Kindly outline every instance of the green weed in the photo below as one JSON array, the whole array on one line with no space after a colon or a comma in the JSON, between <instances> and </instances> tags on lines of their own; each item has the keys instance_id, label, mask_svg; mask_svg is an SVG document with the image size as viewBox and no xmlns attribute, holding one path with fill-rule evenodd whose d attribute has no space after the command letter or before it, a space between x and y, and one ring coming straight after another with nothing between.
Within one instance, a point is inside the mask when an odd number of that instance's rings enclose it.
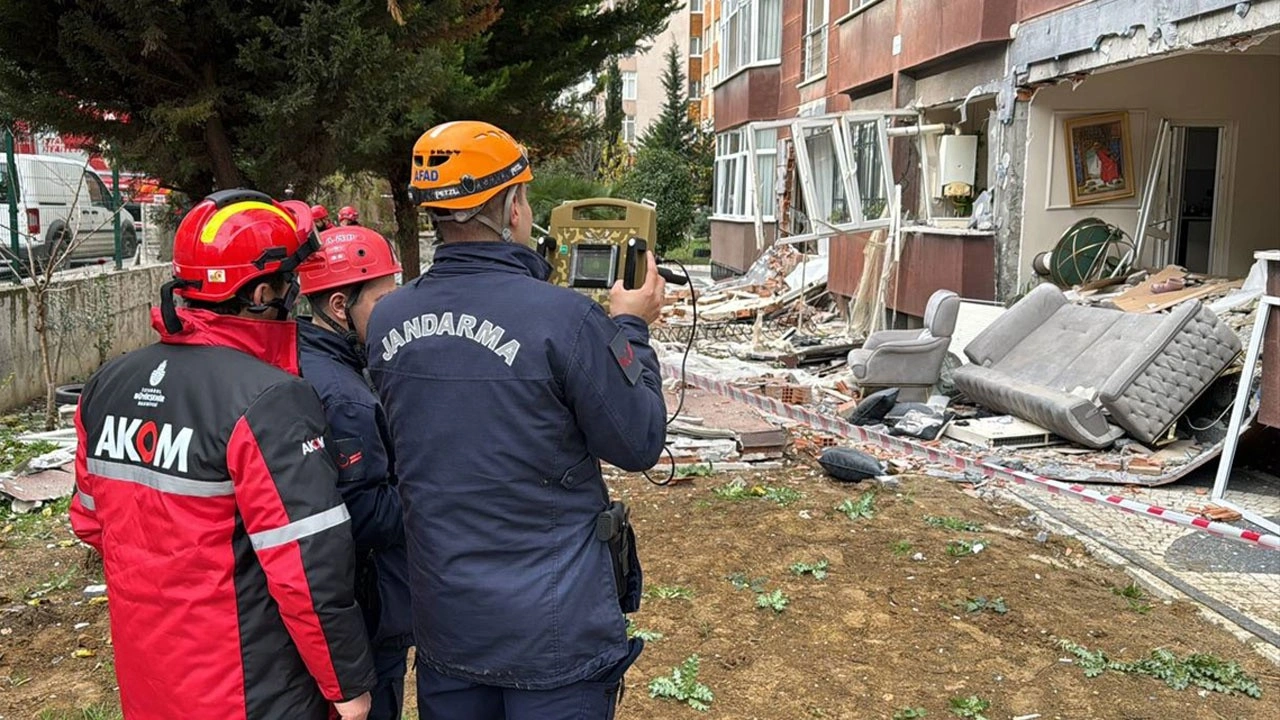
<instances>
[{"instance_id":1,"label":"green weed","mask_svg":"<svg viewBox=\"0 0 1280 720\"><path fill-rule=\"evenodd\" d=\"M687 704L693 709L704 712L709 710L714 697L710 688L697 680L699 669L699 657L695 654L690 656L677 667L673 668L670 675L657 677L650 681L648 688L651 697L672 699Z\"/></svg>"}]
</instances>

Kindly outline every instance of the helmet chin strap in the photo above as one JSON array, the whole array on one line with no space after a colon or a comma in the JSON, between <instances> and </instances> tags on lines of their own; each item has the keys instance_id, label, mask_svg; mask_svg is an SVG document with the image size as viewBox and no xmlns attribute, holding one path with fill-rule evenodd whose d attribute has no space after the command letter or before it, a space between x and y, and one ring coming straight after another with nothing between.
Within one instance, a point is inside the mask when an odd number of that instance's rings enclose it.
<instances>
[{"instance_id":1,"label":"helmet chin strap","mask_svg":"<svg viewBox=\"0 0 1280 720\"><path fill-rule=\"evenodd\" d=\"M348 311L346 321L340 322L331 316L321 306L313 306L312 310L315 316L322 320L346 341L362 362L367 362L367 346L360 340L355 328L354 321L349 312L350 308L357 304L363 285L357 285L352 288L351 292L347 296L347 305Z\"/></svg>"},{"instance_id":2,"label":"helmet chin strap","mask_svg":"<svg viewBox=\"0 0 1280 720\"><path fill-rule=\"evenodd\" d=\"M455 211L445 215L436 215L437 219L460 223L475 220L499 236L502 242L513 242L515 238L510 227L512 216L512 210L518 185L513 185L505 191L503 198L503 218L501 227L482 214L483 206L464 211Z\"/></svg>"},{"instance_id":3,"label":"helmet chin strap","mask_svg":"<svg viewBox=\"0 0 1280 720\"><path fill-rule=\"evenodd\" d=\"M285 295L261 304L248 304L247 310L255 314L263 315L274 310L275 314L274 320L279 321L287 320L299 294L299 283L297 277L289 272L288 286Z\"/></svg>"}]
</instances>

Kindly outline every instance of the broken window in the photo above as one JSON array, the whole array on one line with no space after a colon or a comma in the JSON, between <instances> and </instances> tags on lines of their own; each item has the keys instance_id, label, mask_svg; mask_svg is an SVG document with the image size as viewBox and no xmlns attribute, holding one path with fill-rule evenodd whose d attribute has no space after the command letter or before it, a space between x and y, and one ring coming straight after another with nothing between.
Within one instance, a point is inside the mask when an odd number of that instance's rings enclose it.
<instances>
[{"instance_id":1,"label":"broken window","mask_svg":"<svg viewBox=\"0 0 1280 720\"><path fill-rule=\"evenodd\" d=\"M887 221L889 187L884 170L884 153L882 129L884 120L857 120L846 118L846 130L857 190L859 194L863 221L870 224L880 221Z\"/></svg>"}]
</instances>

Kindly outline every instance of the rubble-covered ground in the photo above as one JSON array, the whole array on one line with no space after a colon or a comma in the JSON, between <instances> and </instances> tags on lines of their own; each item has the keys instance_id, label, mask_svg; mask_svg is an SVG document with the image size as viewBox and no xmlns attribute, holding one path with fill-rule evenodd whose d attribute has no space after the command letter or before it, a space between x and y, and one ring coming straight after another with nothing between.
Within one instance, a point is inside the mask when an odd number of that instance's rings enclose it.
<instances>
[{"instance_id":1,"label":"rubble-covered ground","mask_svg":"<svg viewBox=\"0 0 1280 720\"><path fill-rule=\"evenodd\" d=\"M632 474L610 476L611 490L632 504L648 594L632 626L652 639L630 674L619 717L661 720L704 716L682 702L650 696L650 683L697 654L697 679L714 695L706 718L890 718L904 709L925 709L931 719L951 717L951 700L989 702L985 717L1198 719L1280 717L1280 670L1201 617L1193 603L1166 603L1129 584L1128 576L1090 557L1080 544L1049 533L1019 506L997 506L966 493L962 484L916 476L898 476L890 486L838 484L826 478L813 463L802 440L778 469L704 475L663 488ZM63 501L17 517L0 508L0 720L117 718L106 601L86 599L85 587L102 581L94 553L73 540ZM1066 640L1117 661L1137 661L1164 647L1181 658L1202 652L1239 665L1261 692L1261 699L1199 688L1173 689L1159 678L1111 670L1087 678L1080 659L1057 644Z\"/></svg>"}]
</instances>

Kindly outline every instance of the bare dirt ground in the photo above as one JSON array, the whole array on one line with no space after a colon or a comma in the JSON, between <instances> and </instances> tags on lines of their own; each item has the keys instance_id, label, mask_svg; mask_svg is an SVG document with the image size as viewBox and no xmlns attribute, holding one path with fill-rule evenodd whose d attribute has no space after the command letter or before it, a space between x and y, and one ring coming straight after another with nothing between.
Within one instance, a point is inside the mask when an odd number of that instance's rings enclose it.
<instances>
[{"instance_id":1,"label":"bare dirt ground","mask_svg":"<svg viewBox=\"0 0 1280 720\"><path fill-rule=\"evenodd\" d=\"M975 697L990 704L983 717L1000 720L1040 713L1040 718L1206 720L1280 717L1280 671L1202 617L1192 604L1121 596L1129 578L1089 556L1079 544L1053 536L1041 543L1019 507L995 507L935 478L903 478L899 489L877 489L870 516L852 520L835 506L859 499L871 486L839 485L826 479L806 461L792 461L783 472L719 474L660 489L633 475L611 479L612 488L632 503L649 597L633 618L636 629L659 634L629 674L619 718L889 719L905 708L925 709L928 718L951 718L951 699ZM88 549L73 543L62 505L43 515L11 517L0 508L0 720L96 720L116 717L106 604L88 604L81 590L101 577ZM1261 688L1261 699L1192 688L1175 690L1156 678L1108 671L1092 679L1055 643L1062 638L1126 661L1145 658L1154 648L1203 653L1239 663ZM704 714L674 700L650 698L648 684L695 654L701 659L697 677L715 696ZM982 526L978 531L929 526L925 516L948 517ZM826 578L794 574L794 563L816 564L826 560ZM781 613L757 604L777 589L788 601ZM948 555L949 542L981 543L978 554ZM988 609L970 612L969 602L986 597ZM736 478L740 489L716 493Z\"/></svg>"}]
</instances>

